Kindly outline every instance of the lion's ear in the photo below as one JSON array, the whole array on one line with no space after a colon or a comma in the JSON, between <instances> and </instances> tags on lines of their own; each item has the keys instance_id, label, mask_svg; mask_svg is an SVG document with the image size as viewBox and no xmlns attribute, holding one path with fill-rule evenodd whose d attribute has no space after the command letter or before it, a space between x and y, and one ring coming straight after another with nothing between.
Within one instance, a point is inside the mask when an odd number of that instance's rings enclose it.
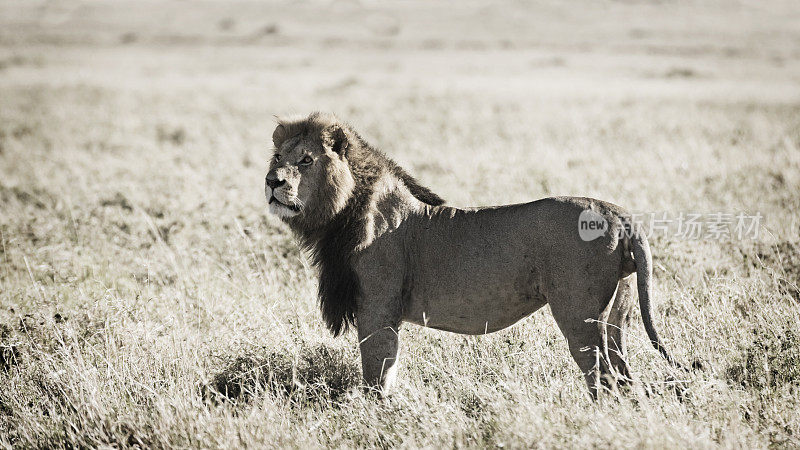
<instances>
[{"instance_id":1,"label":"lion's ear","mask_svg":"<svg viewBox=\"0 0 800 450\"><path fill-rule=\"evenodd\" d=\"M286 129L283 124L278 124L273 133L272 138L275 147L279 149L286 137Z\"/></svg>"},{"instance_id":2,"label":"lion's ear","mask_svg":"<svg viewBox=\"0 0 800 450\"><path fill-rule=\"evenodd\" d=\"M334 124L324 129L322 133L322 138L323 146L327 149L343 156L345 155L349 147L349 139L346 133L341 126Z\"/></svg>"}]
</instances>

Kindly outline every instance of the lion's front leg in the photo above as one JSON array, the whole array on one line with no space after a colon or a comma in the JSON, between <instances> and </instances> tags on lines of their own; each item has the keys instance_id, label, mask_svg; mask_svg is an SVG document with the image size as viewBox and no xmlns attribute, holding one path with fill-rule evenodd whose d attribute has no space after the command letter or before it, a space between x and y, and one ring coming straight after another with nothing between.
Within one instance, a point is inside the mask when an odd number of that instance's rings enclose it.
<instances>
[{"instance_id":1,"label":"lion's front leg","mask_svg":"<svg viewBox=\"0 0 800 450\"><path fill-rule=\"evenodd\" d=\"M367 311L359 311L357 319L358 336L360 344L360 348L363 377L367 387L376 391L380 396L386 396L394 380L398 366L399 350L399 338L398 333L400 323L399 319L389 318L380 313L377 317Z\"/></svg>"}]
</instances>

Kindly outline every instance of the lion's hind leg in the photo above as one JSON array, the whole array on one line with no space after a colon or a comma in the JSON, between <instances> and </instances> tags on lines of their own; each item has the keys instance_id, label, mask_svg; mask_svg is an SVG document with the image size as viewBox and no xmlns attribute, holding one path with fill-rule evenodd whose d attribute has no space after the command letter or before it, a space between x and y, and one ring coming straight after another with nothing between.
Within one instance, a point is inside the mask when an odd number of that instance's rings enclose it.
<instances>
[{"instance_id":1,"label":"lion's hind leg","mask_svg":"<svg viewBox=\"0 0 800 450\"><path fill-rule=\"evenodd\" d=\"M579 308L571 308L569 302L550 302L551 310L558 326L566 338L571 356L583 374L592 398L596 400L602 387L610 388L607 381L613 377L610 370L600 319L602 310L609 300L610 295L602 302L591 302L599 307L592 316Z\"/></svg>"},{"instance_id":2,"label":"lion's hind leg","mask_svg":"<svg viewBox=\"0 0 800 450\"><path fill-rule=\"evenodd\" d=\"M620 280L614 297L604 311L601 317L601 326L604 334L604 338L611 375L616 386L624 386L629 384L632 380L630 369L627 360L627 327L629 326L631 313L636 303L636 275L632 274Z\"/></svg>"}]
</instances>

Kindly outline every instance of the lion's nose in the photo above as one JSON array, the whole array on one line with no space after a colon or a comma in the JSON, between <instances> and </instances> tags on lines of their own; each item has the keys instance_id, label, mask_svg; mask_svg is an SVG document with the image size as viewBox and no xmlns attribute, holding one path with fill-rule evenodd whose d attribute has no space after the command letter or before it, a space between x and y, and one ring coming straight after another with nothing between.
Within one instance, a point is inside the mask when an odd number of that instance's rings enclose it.
<instances>
[{"instance_id":1,"label":"lion's nose","mask_svg":"<svg viewBox=\"0 0 800 450\"><path fill-rule=\"evenodd\" d=\"M266 178L266 182L267 186L274 190L275 189L285 184L285 180L281 179L278 178L276 174L275 174L271 172L267 174Z\"/></svg>"}]
</instances>

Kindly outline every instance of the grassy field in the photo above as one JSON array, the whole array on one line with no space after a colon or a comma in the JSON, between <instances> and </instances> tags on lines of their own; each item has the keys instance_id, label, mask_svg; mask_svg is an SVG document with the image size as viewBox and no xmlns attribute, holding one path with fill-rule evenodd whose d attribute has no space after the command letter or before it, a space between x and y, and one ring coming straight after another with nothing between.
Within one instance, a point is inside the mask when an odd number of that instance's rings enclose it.
<instances>
[{"instance_id":1,"label":"grassy field","mask_svg":"<svg viewBox=\"0 0 800 450\"><path fill-rule=\"evenodd\" d=\"M0 1L0 446L283 447L800 447L800 26L797 2L505 2L501 3L357 2L41 2ZM638 315L633 328L631 366L651 390L592 402L547 307L505 332L471 338L407 325L396 392L387 402L376 402L359 391L359 358L354 334L335 340L326 333L317 308L315 271L280 221L266 214L263 184L275 115L315 111L331 111L344 118L454 206L504 204L555 195L589 195L644 212L763 214L758 240L688 240L665 234L654 235L656 325L679 361L704 360L707 370L690 374L674 373L648 344Z\"/></svg>"}]
</instances>

